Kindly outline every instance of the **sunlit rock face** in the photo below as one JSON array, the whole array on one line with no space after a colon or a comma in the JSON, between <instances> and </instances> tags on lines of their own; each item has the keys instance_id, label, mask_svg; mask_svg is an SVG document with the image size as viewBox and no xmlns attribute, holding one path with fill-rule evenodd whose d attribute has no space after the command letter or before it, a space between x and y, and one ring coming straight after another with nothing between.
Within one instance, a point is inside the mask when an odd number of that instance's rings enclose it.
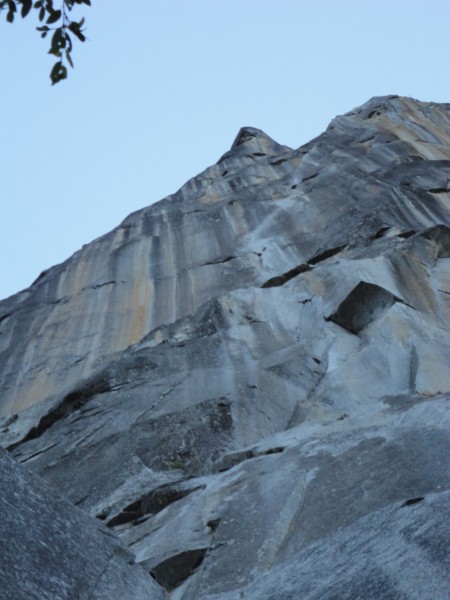
<instances>
[{"instance_id":1,"label":"sunlit rock face","mask_svg":"<svg viewBox=\"0 0 450 600\"><path fill-rule=\"evenodd\" d=\"M30 288L0 303L1 441L14 458L91 516L99 518L133 553L137 563L177 600L401 599L433 600L450 597L449 533L443 525L450 506L450 106L390 96L377 98L334 120L322 135L296 151L278 144L258 129L242 128L229 152L173 195L128 217L120 226L42 275Z\"/></svg>"}]
</instances>

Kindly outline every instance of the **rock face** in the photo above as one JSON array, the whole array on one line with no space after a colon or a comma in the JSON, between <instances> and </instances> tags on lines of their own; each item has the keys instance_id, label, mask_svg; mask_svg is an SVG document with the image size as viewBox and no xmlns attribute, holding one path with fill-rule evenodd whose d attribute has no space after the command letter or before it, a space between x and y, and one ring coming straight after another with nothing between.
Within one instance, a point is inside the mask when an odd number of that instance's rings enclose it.
<instances>
[{"instance_id":1,"label":"rock face","mask_svg":"<svg viewBox=\"0 0 450 600\"><path fill-rule=\"evenodd\" d=\"M1 443L21 465L87 513L86 548L97 533L95 516L136 556L136 587L144 574L156 591L150 573L174 600L404 599L431 600L450 597L449 531L445 524L450 505L450 106L393 97L374 98L363 106L334 120L322 135L297 150L279 145L258 129L242 128L229 152L175 194L128 217L117 229L89 244L64 263L42 274L30 288L0 303ZM27 543L17 543L15 552L28 554ZM114 568L108 568L108 577L118 577ZM34 520L26 507L23 520Z\"/></svg>"},{"instance_id":2,"label":"rock face","mask_svg":"<svg viewBox=\"0 0 450 600\"><path fill-rule=\"evenodd\" d=\"M135 564L133 555L104 526L77 509L66 500L55 497L55 491L34 475L29 473L14 461L0 448L1 511L0 534L2 553L0 564L1 598L8 599L46 600L65 599L89 599L132 598L138 600L162 600L167 597L163 590Z\"/></svg>"}]
</instances>

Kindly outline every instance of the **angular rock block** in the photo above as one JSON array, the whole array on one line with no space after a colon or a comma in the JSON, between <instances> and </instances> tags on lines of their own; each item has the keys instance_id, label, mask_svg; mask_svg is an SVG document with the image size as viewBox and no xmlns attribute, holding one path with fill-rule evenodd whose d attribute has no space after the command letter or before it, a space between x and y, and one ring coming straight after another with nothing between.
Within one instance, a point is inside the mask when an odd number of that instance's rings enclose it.
<instances>
[{"instance_id":1,"label":"angular rock block","mask_svg":"<svg viewBox=\"0 0 450 600\"><path fill-rule=\"evenodd\" d=\"M381 287L367 282L361 281L340 304L336 312L329 316L328 320L332 321L352 333L358 333L372 322L378 318L399 299L389 292Z\"/></svg>"},{"instance_id":2,"label":"angular rock block","mask_svg":"<svg viewBox=\"0 0 450 600\"><path fill-rule=\"evenodd\" d=\"M44 273L28 288L0 303L0 443L12 454L0 456L0 596L7 598L158 598L170 593L171 600L443 600L450 597L449 535L445 523L449 512L450 470L450 106L390 96L374 99L333 121L322 135L296 150L280 145L259 129L243 127L228 153L172 195L127 217L119 226Z\"/></svg>"}]
</instances>

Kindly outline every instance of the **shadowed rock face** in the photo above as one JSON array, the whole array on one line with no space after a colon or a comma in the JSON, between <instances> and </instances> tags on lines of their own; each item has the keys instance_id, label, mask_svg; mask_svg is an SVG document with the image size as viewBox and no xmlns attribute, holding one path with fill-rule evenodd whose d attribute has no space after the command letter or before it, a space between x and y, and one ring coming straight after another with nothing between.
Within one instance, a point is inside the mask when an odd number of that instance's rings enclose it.
<instances>
[{"instance_id":1,"label":"shadowed rock face","mask_svg":"<svg viewBox=\"0 0 450 600\"><path fill-rule=\"evenodd\" d=\"M76 508L68 501L58 497L50 487L15 462L0 447L1 508L0 535L2 550L0 562L1 597L33 600L94 599L129 598L140 600L165 600L166 594L134 561L133 554L103 526Z\"/></svg>"},{"instance_id":2,"label":"shadowed rock face","mask_svg":"<svg viewBox=\"0 0 450 600\"><path fill-rule=\"evenodd\" d=\"M242 128L229 152L171 197L129 216L117 229L89 244L64 263L46 272L30 288L0 303L1 442L19 462L92 517L100 519L135 554L139 575L151 576L177 600L402 599L433 600L450 597L447 529L441 525L450 507L450 368L450 106L384 96L333 120L325 133L296 151L280 145L255 128Z\"/></svg>"}]
</instances>

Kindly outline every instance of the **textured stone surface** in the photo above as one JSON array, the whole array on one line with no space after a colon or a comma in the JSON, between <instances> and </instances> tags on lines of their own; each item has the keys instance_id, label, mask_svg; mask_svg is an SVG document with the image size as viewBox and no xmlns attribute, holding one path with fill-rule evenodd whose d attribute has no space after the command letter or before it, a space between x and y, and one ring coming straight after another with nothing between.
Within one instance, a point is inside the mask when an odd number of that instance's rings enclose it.
<instances>
[{"instance_id":1,"label":"textured stone surface","mask_svg":"<svg viewBox=\"0 0 450 600\"><path fill-rule=\"evenodd\" d=\"M138 600L162 600L168 596L135 562L132 553L115 538L108 529L71 505L68 501L58 497L53 490L10 458L4 450L0 448L0 479L1 483L0 500L1 509L0 530L1 551L0 568L0 598L32 600L92 599L105 600L131 598Z\"/></svg>"},{"instance_id":2,"label":"textured stone surface","mask_svg":"<svg viewBox=\"0 0 450 600\"><path fill-rule=\"evenodd\" d=\"M447 529L441 525L449 508L450 383L450 106L384 96L333 120L325 133L296 151L279 145L258 129L242 128L229 152L171 197L129 216L116 230L84 247L69 260L47 271L27 290L0 303L1 442L15 458L92 516L100 518L133 552L137 562L169 591L173 600L290 599L433 599L450 597Z\"/></svg>"}]
</instances>

